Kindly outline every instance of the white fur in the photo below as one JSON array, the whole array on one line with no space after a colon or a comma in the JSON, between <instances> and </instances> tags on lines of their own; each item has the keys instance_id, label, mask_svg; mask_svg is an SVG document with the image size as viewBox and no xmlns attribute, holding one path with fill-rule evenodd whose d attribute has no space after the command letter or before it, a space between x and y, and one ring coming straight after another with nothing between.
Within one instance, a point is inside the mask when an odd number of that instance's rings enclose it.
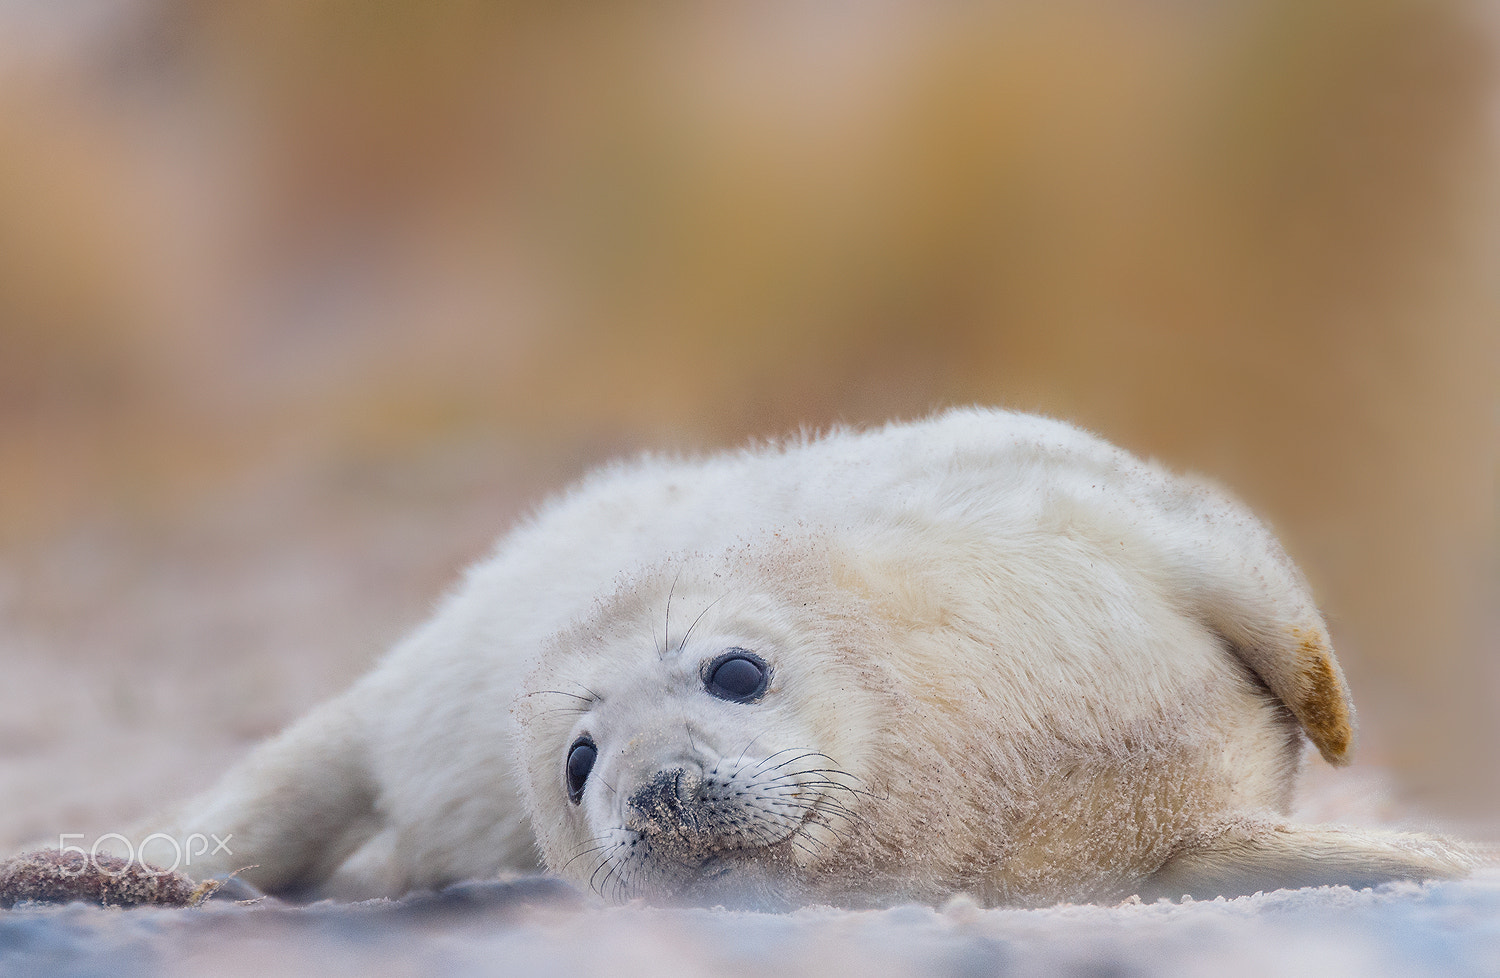
<instances>
[{"instance_id":1,"label":"white fur","mask_svg":"<svg viewBox=\"0 0 1500 978\"><path fill-rule=\"evenodd\" d=\"M1278 873L1291 884L1457 874L1463 861L1432 839L1427 850L1341 830L1299 830L1284 825L1306 729L1330 762L1345 760L1353 724L1346 690L1306 584L1262 524L1214 489L1170 475L1066 424L1012 412L970 409L864 432L842 431L698 459L647 458L601 470L545 505L472 569L435 615L354 687L265 745L171 823L168 831L233 833L237 844L219 860L266 890L362 898L542 866L610 897L871 904L972 892L988 904L1117 899L1158 885L1235 892L1237 859L1247 885ZM757 703L730 703L705 692L702 665L727 648L749 648L772 666L771 686ZM726 797L678 826L647 819L629 796L664 770ZM568 801L563 765L580 735L594 739L600 755L577 806ZM1274 847L1245 845L1273 832Z\"/></svg>"}]
</instances>

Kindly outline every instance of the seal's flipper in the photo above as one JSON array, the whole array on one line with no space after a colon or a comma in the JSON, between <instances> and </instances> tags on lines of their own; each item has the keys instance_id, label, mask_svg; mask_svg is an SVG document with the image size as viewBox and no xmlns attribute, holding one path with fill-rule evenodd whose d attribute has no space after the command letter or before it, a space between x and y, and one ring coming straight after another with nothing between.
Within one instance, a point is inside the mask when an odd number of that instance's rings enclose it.
<instances>
[{"instance_id":1,"label":"seal's flipper","mask_svg":"<svg viewBox=\"0 0 1500 978\"><path fill-rule=\"evenodd\" d=\"M1305 733L1328 763L1339 766L1350 763L1354 739L1354 711L1351 696L1320 617L1315 614L1298 622L1257 621L1232 617L1233 609L1218 608L1232 613L1209 620L1230 644L1235 654L1257 674L1297 718Z\"/></svg>"},{"instance_id":2,"label":"seal's flipper","mask_svg":"<svg viewBox=\"0 0 1500 978\"><path fill-rule=\"evenodd\" d=\"M1174 520L1179 528L1166 545L1168 564L1187 611L1221 635L1231 650L1290 710L1326 761L1337 766L1351 761L1355 727L1352 701L1325 626L1305 579L1265 525L1220 492L1190 485L1185 489L1174 486L1173 507L1195 518Z\"/></svg>"},{"instance_id":3,"label":"seal's flipper","mask_svg":"<svg viewBox=\"0 0 1500 978\"><path fill-rule=\"evenodd\" d=\"M1261 891L1330 885L1364 888L1390 882L1461 878L1470 874L1476 860L1452 843L1432 835L1323 827L1308 827L1269 823L1236 825L1203 842L1191 843L1176 853L1141 886L1140 896L1145 899L1192 897L1198 899L1241 896Z\"/></svg>"},{"instance_id":4,"label":"seal's flipper","mask_svg":"<svg viewBox=\"0 0 1500 978\"><path fill-rule=\"evenodd\" d=\"M149 832L176 841L179 853L193 857L183 868L198 877L235 872L265 892L285 896L310 893L331 876L343 861L379 829L374 782L367 771L360 727L346 696L328 703L256 749L225 776L215 787L187 803L163 825L158 821L137 836L137 843ZM142 851L147 861L170 844L159 838Z\"/></svg>"}]
</instances>

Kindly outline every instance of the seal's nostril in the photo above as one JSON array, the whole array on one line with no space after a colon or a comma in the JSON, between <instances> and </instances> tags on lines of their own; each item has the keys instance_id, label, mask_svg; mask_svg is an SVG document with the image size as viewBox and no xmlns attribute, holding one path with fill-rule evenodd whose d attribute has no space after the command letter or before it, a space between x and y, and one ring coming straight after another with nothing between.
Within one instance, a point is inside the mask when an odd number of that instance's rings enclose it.
<instances>
[{"instance_id":1,"label":"seal's nostril","mask_svg":"<svg viewBox=\"0 0 1500 978\"><path fill-rule=\"evenodd\" d=\"M671 817L681 808L677 793L677 782L681 775L681 770L659 772L659 773L630 796L630 805L635 811L651 820Z\"/></svg>"},{"instance_id":2,"label":"seal's nostril","mask_svg":"<svg viewBox=\"0 0 1500 978\"><path fill-rule=\"evenodd\" d=\"M641 822L662 830L681 830L691 828L696 822L694 811L702 805L705 782L700 776L680 768L660 772L629 796L629 806Z\"/></svg>"}]
</instances>

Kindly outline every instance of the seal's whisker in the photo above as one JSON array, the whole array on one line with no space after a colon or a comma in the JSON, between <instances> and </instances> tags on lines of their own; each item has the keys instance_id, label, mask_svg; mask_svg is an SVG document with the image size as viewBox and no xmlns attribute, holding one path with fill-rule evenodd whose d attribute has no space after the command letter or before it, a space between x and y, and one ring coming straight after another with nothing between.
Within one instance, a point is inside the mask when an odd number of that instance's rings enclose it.
<instances>
[{"instance_id":1,"label":"seal's whisker","mask_svg":"<svg viewBox=\"0 0 1500 978\"><path fill-rule=\"evenodd\" d=\"M810 848L808 842L810 841L808 837L795 834L784 841L799 849L811 857L815 858L821 853L821 849Z\"/></svg>"},{"instance_id":2,"label":"seal's whisker","mask_svg":"<svg viewBox=\"0 0 1500 978\"><path fill-rule=\"evenodd\" d=\"M683 651L688 640L693 631L706 614L711 609L726 596L722 595L716 598L707 605L694 620L685 634L677 650L679 654Z\"/></svg>"},{"instance_id":3,"label":"seal's whisker","mask_svg":"<svg viewBox=\"0 0 1500 978\"><path fill-rule=\"evenodd\" d=\"M844 819L853 826L857 826L865 820L856 813L850 812L828 802L824 799L820 799L816 802L798 801L789 801L777 802L781 807L807 813L813 813L835 815Z\"/></svg>"},{"instance_id":4,"label":"seal's whisker","mask_svg":"<svg viewBox=\"0 0 1500 978\"><path fill-rule=\"evenodd\" d=\"M743 763L745 757L751 747L762 737L768 732L762 731L749 741L739 757L735 761L736 768ZM715 767L717 771L717 764Z\"/></svg>"},{"instance_id":5,"label":"seal's whisker","mask_svg":"<svg viewBox=\"0 0 1500 978\"><path fill-rule=\"evenodd\" d=\"M832 831L837 831L832 818L842 820L844 830L858 830L868 824L868 819L862 814L848 811L836 806L832 806L823 799L816 803L804 803L788 807L800 813L803 820L814 818Z\"/></svg>"},{"instance_id":6,"label":"seal's whisker","mask_svg":"<svg viewBox=\"0 0 1500 978\"><path fill-rule=\"evenodd\" d=\"M616 894L620 893L620 888L623 879L622 864L621 860L612 860L610 870L598 887L598 891L601 897L605 897L604 889L608 886L612 878L616 880ZM621 902L616 896L616 902Z\"/></svg>"},{"instance_id":7,"label":"seal's whisker","mask_svg":"<svg viewBox=\"0 0 1500 978\"><path fill-rule=\"evenodd\" d=\"M679 566L677 573L669 590L665 604L665 619L659 658L664 659L669 654L670 630L670 614L672 601L676 586L680 580L683 569Z\"/></svg>"},{"instance_id":8,"label":"seal's whisker","mask_svg":"<svg viewBox=\"0 0 1500 978\"><path fill-rule=\"evenodd\" d=\"M576 860L582 857L608 848L611 844L605 837L596 837L589 842L600 843L591 847L587 841L582 848L560 866L557 871L559 875Z\"/></svg>"},{"instance_id":9,"label":"seal's whisker","mask_svg":"<svg viewBox=\"0 0 1500 978\"><path fill-rule=\"evenodd\" d=\"M765 770L767 774L777 771L799 760L809 757L824 756L817 752L803 749L803 753L794 756ZM777 755L770 755L762 764L757 766L757 772L768 762ZM777 754L799 749L800 748L790 748Z\"/></svg>"},{"instance_id":10,"label":"seal's whisker","mask_svg":"<svg viewBox=\"0 0 1500 978\"><path fill-rule=\"evenodd\" d=\"M806 787L822 787L837 791L841 791L852 795L873 798L879 797L871 792L856 788L834 780L821 778L803 781L796 780L802 772L792 772L773 779L769 779L763 782L756 782L761 787L777 787L788 784ZM814 769L806 773L820 773L818 769Z\"/></svg>"},{"instance_id":11,"label":"seal's whisker","mask_svg":"<svg viewBox=\"0 0 1500 978\"><path fill-rule=\"evenodd\" d=\"M595 890L601 898L607 899L601 886L595 886L595 881L600 871L616 862L613 857L619 850L624 843L614 843L602 857L592 872L589 879L591 889Z\"/></svg>"},{"instance_id":12,"label":"seal's whisker","mask_svg":"<svg viewBox=\"0 0 1500 978\"><path fill-rule=\"evenodd\" d=\"M773 759L783 754L800 750L807 752L809 749L802 747L788 747L777 751L761 759L752 769L752 773L759 771L762 767ZM817 752L809 752L816 754Z\"/></svg>"},{"instance_id":13,"label":"seal's whisker","mask_svg":"<svg viewBox=\"0 0 1500 978\"><path fill-rule=\"evenodd\" d=\"M779 834L773 829L782 827L766 824L768 820L761 818L751 818L744 826L748 833L763 846L768 847L782 841L796 833Z\"/></svg>"},{"instance_id":14,"label":"seal's whisker","mask_svg":"<svg viewBox=\"0 0 1500 978\"><path fill-rule=\"evenodd\" d=\"M807 833L804 827L800 826L791 832L776 833L766 829L762 830L761 837L766 847L785 844L797 844L798 839L809 845L814 845L820 851L826 848L827 844L824 840L817 839ZM842 844L848 844L848 838L844 835L833 830L826 825L822 826L829 831Z\"/></svg>"},{"instance_id":15,"label":"seal's whisker","mask_svg":"<svg viewBox=\"0 0 1500 978\"><path fill-rule=\"evenodd\" d=\"M800 789L822 789L821 793L840 793L844 796L875 798L871 793L854 789L835 781L820 779L797 780L789 778L759 786L771 789L782 789L788 787Z\"/></svg>"},{"instance_id":16,"label":"seal's whisker","mask_svg":"<svg viewBox=\"0 0 1500 978\"><path fill-rule=\"evenodd\" d=\"M820 757L835 765L839 763L836 759L825 753L807 748L794 748L785 749L769 756L760 763L767 763L772 759L788 751L801 749L806 752L793 760L803 757ZM827 771L831 773L836 773L862 783L863 779L838 767L824 769L820 768L811 770ZM791 762L785 762L771 769L776 770Z\"/></svg>"},{"instance_id":17,"label":"seal's whisker","mask_svg":"<svg viewBox=\"0 0 1500 978\"><path fill-rule=\"evenodd\" d=\"M550 694L570 697L581 700L590 701L598 698L594 696L585 696L560 690L543 689L532 691L522 694L520 698L529 698L533 696Z\"/></svg>"},{"instance_id":18,"label":"seal's whisker","mask_svg":"<svg viewBox=\"0 0 1500 978\"><path fill-rule=\"evenodd\" d=\"M762 762L762 766L781 754L793 750L803 750L801 754L779 763L768 769L767 773L774 772L796 761L808 758L819 758L835 765L839 763L836 759L825 753L807 748L789 748L771 755ZM824 768L809 768L804 770L836 773L856 781L863 780L839 767L835 766Z\"/></svg>"},{"instance_id":19,"label":"seal's whisker","mask_svg":"<svg viewBox=\"0 0 1500 978\"><path fill-rule=\"evenodd\" d=\"M574 707L568 707L566 708L556 708L535 714L536 719L558 715L581 715L589 712L585 709Z\"/></svg>"},{"instance_id":20,"label":"seal's whisker","mask_svg":"<svg viewBox=\"0 0 1500 978\"><path fill-rule=\"evenodd\" d=\"M568 680L572 684L587 693L589 698L596 702L603 700L600 695L589 687L575 680ZM577 695L575 694L567 694L570 695Z\"/></svg>"},{"instance_id":21,"label":"seal's whisker","mask_svg":"<svg viewBox=\"0 0 1500 978\"><path fill-rule=\"evenodd\" d=\"M846 775L841 769L815 767L813 768L801 768L756 782L760 784L772 784L793 779L805 774ZM842 782L835 782L830 778L824 780L830 783L836 783L842 786Z\"/></svg>"},{"instance_id":22,"label":"seal's whisker","mask_svg":"<svg viewBox=\"0 0 1500 978\"><path fill-rule=\"evenodd\" d=\"M795 833L795 826L787 822L787 815L772 813L761 808L752 808L744 812L752 821L778 829L783 829L783 836ZM811 805L795 805L796 810L811 810Z\"/></svg>"},{"instance_id":23,"label":"seal's whisker","mask_svg":"<svg viewBox=\"0 0 1500 978\"><path fill-rule=\"evenodd\" d=\"M814 801L790 800L780 800L774 803L782 807L808 811L823 811L840 816L853 822L860 822L864 820L863 816L849 810L824 796Z\"/></svg>"}]
</instances>

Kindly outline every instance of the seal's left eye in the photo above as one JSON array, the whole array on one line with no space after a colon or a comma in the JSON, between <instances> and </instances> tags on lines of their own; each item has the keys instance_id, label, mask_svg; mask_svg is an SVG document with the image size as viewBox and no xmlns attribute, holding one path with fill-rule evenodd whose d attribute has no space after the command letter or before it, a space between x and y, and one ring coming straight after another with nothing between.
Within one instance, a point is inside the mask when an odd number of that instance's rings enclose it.
<instances>
[{"instance_id":1,"label":"seal's left eye","mask_svg":"<svg viewBox=\"0 0 1500 978\"><path fill-rule=\"evenodd\" d=\"M731 648L709 663L704 672L705 689L711 694L719 698L735 702L751 702L763 695L768 684L770 671L766 663L757 656L743 649Z\"/></svg>"},{"instance_id":2,"label":"seal's left eye","mask_svg":"<svg viewBox=\"0 0 1500 978\"><path fill-rule=\"evenodd\" d=\"M580 802L585 783L597 758L597 749L593 742L585 737L574 742L567 757L566 771L569 800L575 805Z\"/></svg>"}]
</instances>

